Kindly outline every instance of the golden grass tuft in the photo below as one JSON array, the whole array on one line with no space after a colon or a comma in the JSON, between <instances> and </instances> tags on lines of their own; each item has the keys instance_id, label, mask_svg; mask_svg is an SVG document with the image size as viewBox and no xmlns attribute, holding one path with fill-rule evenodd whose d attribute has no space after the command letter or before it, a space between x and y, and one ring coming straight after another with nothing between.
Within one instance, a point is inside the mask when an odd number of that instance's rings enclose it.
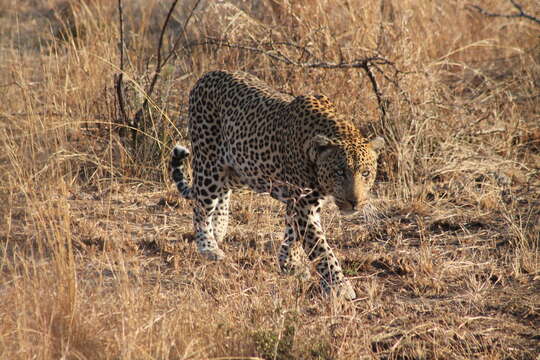
<instances>
[{"instance_id":1,"label":"golden grass tuft","mask_svg":"<svg viewBox=\"0 0 540 360\"><path fill-rule=\"evenodd\" d=\"M540 25L525 19L489 18L471 9L468 2L382 1L203 1L195 11L174 58L163 69L147 115L135 141L127 124L120 123L113 78L119 71L117 1L85 0L4 0L0 6L0 222L0 358L5 359L479 359L536 359L540 353L540 96ZM330 301L322 297L316 281L280 276L275 259L282 232L283 206L264 196L239 191L233 198L230 231L223 247L229 258L217 265L200 259L192 242L191 207L172 190L166 168L171 145L186 140L187 93L202 73L217 68L250 71L282 91L295 94L325 94L369 136L379 135L386 140L372 206L363 216L340 218L332 205L325 210L323 221L327 234L360 298L353 302ZM142 104L155 67L157 39L169 2L125 0L126 62L124 75L126 110L131 118ZM316 57L335 63L378 54L394 62L399 72L384 66L374 72L387 108L387 118L381 120L377 101L365 72L358 69L336 70L298 68L250 51L212 46L187 46L211 36L239 44L273 50L297 61L308 61L304 52L279 43L296 42ZM195 2L181 1L165 37L164 50L170 49ZM515 12L510 1L490 0L476 3L493 13ZM537 1L518 1L528 13L539 16Z\"/></svg>"}]
</instances>

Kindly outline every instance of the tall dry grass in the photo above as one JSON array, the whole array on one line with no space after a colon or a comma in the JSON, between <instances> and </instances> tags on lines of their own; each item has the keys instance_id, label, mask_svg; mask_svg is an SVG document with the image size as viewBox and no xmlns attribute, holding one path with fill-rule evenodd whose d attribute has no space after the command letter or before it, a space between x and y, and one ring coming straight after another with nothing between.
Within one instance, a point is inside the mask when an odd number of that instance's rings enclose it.
<instances>
[{"instance_id":1,"label":"tall dry grass","mask_svg":"<svg viewBox=\"0 0 540 360\"><path fill-rule=\"evenodd\" d=\"M539 25L525 19L489 18L470 9L468 2L375 1L243 1L201 2L185 32L181 31L194 2L180 2L164 40L165 53L181 33L182 42L171 62L164 67L144 123L138 125L136 141L127 123L121 123L113 80L119 71L117 2L98 0L0 0L0 183L0 359L244 359L253 358L276 359L534 359L539 355L540 301L539 244L540 218L540 68ZM327 233L360 297L350 304L323 298L315 282L279 276L274 260L281 236L282 205L249 192L234 195L231 231L223 247L230 258L219 264L206 263L198 255L191 241L191 206L178 198L168 182L166 166L172 142L186 142L186 112L188 90L203 73L216 68L250 71L282 91L294 94L324 93L369 136L382 135L386 141L373 203L378 209L377 219L342 219L330 206L323 219ZM124 1L126 67L124 74L126 109L130 118L141 107L155 68L157 39L170 1ZM367 75L359 69L339 70L298 68L248 50L192 45L209 37L226 38L229 42L273 51L300 62L311 60L306 53L281 43L300 44L315 57L330 62L348 61L377 54L396 64L374 70L387 110L387 118L381 120L378 104ZM492 0L477 3L487 10L504 14L514 11L511 2ZM536 1L520 1L524 9L537 17L540 10Z\"/></svg>"}]
</instances>

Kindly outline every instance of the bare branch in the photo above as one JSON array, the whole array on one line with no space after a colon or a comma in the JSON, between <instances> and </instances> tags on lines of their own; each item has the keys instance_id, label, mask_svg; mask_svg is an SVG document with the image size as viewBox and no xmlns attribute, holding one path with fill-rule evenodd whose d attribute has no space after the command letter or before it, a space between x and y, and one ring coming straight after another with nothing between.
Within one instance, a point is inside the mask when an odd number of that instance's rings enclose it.
<instances>
[{"instance_id":1,"label":"bare branch","mask_svg":"<svg viewBox=\"0 0 540 360\"><path fill-rule=\"evenodd\" d=\"M178 2L178 0L174 0L171 5L168 12L161 30L157 50L157 57L156 68L142 105L135 115L133 122L133 127L137 129L148 107L149 100L160 77L163 68L175 53L181 38L185 33L185 31L196 9L200 5L201 0L196 1L187 18L184 24L180 35L178 35L172 48L167 55L163 58L162 52L164 36L169 24L170 20Z\"/></svg>"},{"instance_id":2,"label":"bare branch","mask_svg":"<svg viewBox=\"0 0 540 360\"><path fill-rule=\"evenodd\" d=\"M492 129L483 130L470 134L473 136L478 136L487 135L504 132L508 130L504 128L494 128Z\"/></svg>"},{"instance_id":3,"label":"bare branch","mask_svg":"<svg viewBox=\"0 0 540 360\"><path fill-rule=\"evenodd\" d=\"M162 55L163 39L171 17L173 13L178 2L178 0L174 0L170 7L163 25L160 34L157 50L157 60L156 69L148 90L147 92L147 96L144 101L142 108L145 109L148 105L148 99L153 92L158 79L160 75L162 69L164 65L162 62Z\"/></svg>"},{"instance_id":4,"label":"bare branch","mask_svg":"<svg viewBox=\"0 0 540 360\"><path fill-rule=\"evenodd\" d=\"M198 46L211 45L239 49L262 54L273 59L287 64L305 68L345 69L356 68L364 68L368 63L372 63L380 65L394 65L391 61L379 56L375 56L353 60L352 62L347 62L343 61L339 62L329 62L316 59L315 61L309 62L298 62L280 53L276 53L255 47L233 43L229 43L228 41L219 39L208 38L206 41L202 42L191 43L189 47ZM298 45L294 45L297 49L301 49L308 53L309 51ZM290 43L279 43L283 45L292 46Z\"/></svg>"},{"instance_id":5,"label":"bare branch","mask_svg":"<svg viewBox=\"0 0 540 360\"><path fill-rule=\"evenodd\" d=\"M341 60L340 62L330 62L317 59L310 62L304 62L296 61L285 55L272 47L273 51L264 50L256 47L233 43L220 39L209 38L203 42L190 43L190 47L197 46L211 45L243 50L261 54L266 56L274 60L293 66L305 68L338 69L361 69L365 71L369 79L377 100L382 120L385 120L387 115L386 104L379 89L376 78L371 69L372 66L383 65L389 65L395 67L394 63L380 56L373 56L364 58L356 59L350 62ZM278 43L267 43L264 45L283 45L294 48L303 52L303 54L311 54L308 50L299 45L283 42Z\"/></svg>"},{"instance_id":6,"label":"bare branch","mask_svg":"<svg viewBox=\"0 0 540 360\"><path fill-rule=\"evenodd\" d=\"M377 84L376 79L368 63L367 62L365 67L363 67L363 68L367 75L371 83L372 87L373 90L376 96L379 109L381 113L381 118L383 121L386 120L386 116L387 114L386 109L387 105L383 100Z\"/></svg>"},{"instance_id":7,"label":"bare branch","mask_svg":"<svg viewBox=\"0 0 540 360\"><path fill-rule=\"evenodd\" d=\"M185 21L181 33L177 37L172 48L162 62L162 53L163 41L164 35L173 12L179 0L174 0L174 2L172 3L161 30L157 51L157 60L156 69L148 91L147 96L148 98L152 94L155 86L163 68L168 62L172 56L175 52L177 48L181 38L185 33L186 28L188 25L196 9L200 5L201 0L197 0L192 8ZM144 102L143 108L147 107L147 101Z\"/></svg>"},{"instance_id":8,"label":"bare branch","mask_svg":"<svg viewBox=\"0 0 540 360\"><path fill-rule=\"evenodd\" d=\"M540 25L540 18L534 16L525 12L522 5L518 3L514 0L509 0L518 12L513 14L504 14L494 13L486 10L477 5L471 4L467 5L471 8L475 10L481 14L485 16L491 17L514 18L524 18L534 22Z\"/></svg>"},{"instance_id":9,"label":"bare branch","mask_svg":"<svg viewBox=\"0 0 540 360\"><path fill-rule=\"evenodd\" d=\"M125 105L123 93L123 84L124 62L124 50L125 46L124 39L123 8L122 0L118 0L119 27L119 40L120 64L120 73L116 77L116 89L120 112L121 114L121 123L125 124L127 119L127 114L125 109Z\"/></svg>"},{"instance_id":10,"label":"bare branch","mask_svg":"<svg viewBox=\"0 0 540 360\"><path fill-rule=\"evenodd\" d=\"M177 37L176 41L174 43L172 48L167 56L163 62L162 66L166 64L173 55L175 54L181 39L182 35L185 35L186 29L195 11L199 5L201 1L202 0L197 0L191 10L183 25L182 31L181 32Z\"/></svg>"},{"instance_id":11,"label":"bare branch","mask_svg":"<svg viewBox=\"0 0 540 360\"><path fill-rule=\"evenodd\" d=\"M123 5L122 0L118 0L118 4L119 24L119 40L120 62L120 70L123 71L124 69L124 49L125 45L124 38L124 32L123 11Z\"/></svg>"}]
</instances>

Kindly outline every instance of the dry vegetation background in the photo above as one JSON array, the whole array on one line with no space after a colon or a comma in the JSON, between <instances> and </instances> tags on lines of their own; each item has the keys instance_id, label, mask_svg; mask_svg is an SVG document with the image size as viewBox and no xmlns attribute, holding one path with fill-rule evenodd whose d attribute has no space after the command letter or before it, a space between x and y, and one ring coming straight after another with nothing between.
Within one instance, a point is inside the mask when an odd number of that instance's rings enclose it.
<instances>
[{"instance_id":1,"label":"dry vegetation background","mask_svg":"<svg viewBox=\"0 0 540 360\"><path fill-rule=\"evenodd\" d=\"M540 24L521 18L486 17L469 6L474 3L492 12L511 14L517 9L507 0L449 1L388 0L291 1L283 0L201 2L188 22L193 0L179 1L163 40L163 55L168 54L176 39L180 39L148 102L149 108L135 130L130 130L117 105L115 78L120 72L118 2L110 0L0 0L0 359L538 359L540 351L540 36ZM340 218L332 205L323 216L328 235L360 297L354 302L331 301L321 296L316 279L307 282L278 274L275 258L283 223L280 203L245 191L234 196L231 229L223 247L229 258L221 263L207 263L197 255L192 236L190 204L178 198L166 171L171 144L186 140L187 91L204 72L217 68L252 72L282 91L295 94L324 93L369 136L379 135L387 139L372 203L378 208L378 219ZM123 83L126 116L132 119L141 106L157 65L156 47L170 1L124 1L125 53ZM268 57L268 53L301 62L343 62L378 55L396 64L372 67L388 117L383 119L368 77L363 69L318 69L290 65ZM267 52L200 44L216 38ZM519 1L530 15L540 16L539 1Z\"/></svg>"}]
</instances>

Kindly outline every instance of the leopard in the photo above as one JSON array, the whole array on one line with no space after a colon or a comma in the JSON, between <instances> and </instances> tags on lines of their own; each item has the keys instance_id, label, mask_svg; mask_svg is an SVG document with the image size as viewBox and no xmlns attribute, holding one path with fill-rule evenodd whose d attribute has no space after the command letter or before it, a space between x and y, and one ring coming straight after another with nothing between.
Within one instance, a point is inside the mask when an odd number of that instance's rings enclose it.
<instances>
[{"instance_id":1,"label":"leopard","mask_svg":"<svg viewBox=\"0 0 540 360\"><path fill-rule=\"evenodd\" d=\"M209 260L221 260L226 256L220 247L228 228L230 199L233 190L247 187L257 193L265 193L285 204L285 225L284 238L277 252L278 267L283 274L309 274L309 267L314 266L324 293L351 300L356 299L356 293L350 281L345 276L339 261L327 241L321 223L321 209L326 202L333 201L341 213L346 216L356 213L368 203L377 172L377 160L385 142L380 136L368 141L350 119L340 114L326 95L303 95L295 96L275 90L257 77L246 72L214 70L204 74L196 83L189 94L188 119L188 133L191 140L191 152L185 146L177 145L173 149L170 164L171 177L182 197L192 201L193 208L194 240L200 254ZM191 154L191 185L185 166Z\"/></svg>"}]
</instances>

